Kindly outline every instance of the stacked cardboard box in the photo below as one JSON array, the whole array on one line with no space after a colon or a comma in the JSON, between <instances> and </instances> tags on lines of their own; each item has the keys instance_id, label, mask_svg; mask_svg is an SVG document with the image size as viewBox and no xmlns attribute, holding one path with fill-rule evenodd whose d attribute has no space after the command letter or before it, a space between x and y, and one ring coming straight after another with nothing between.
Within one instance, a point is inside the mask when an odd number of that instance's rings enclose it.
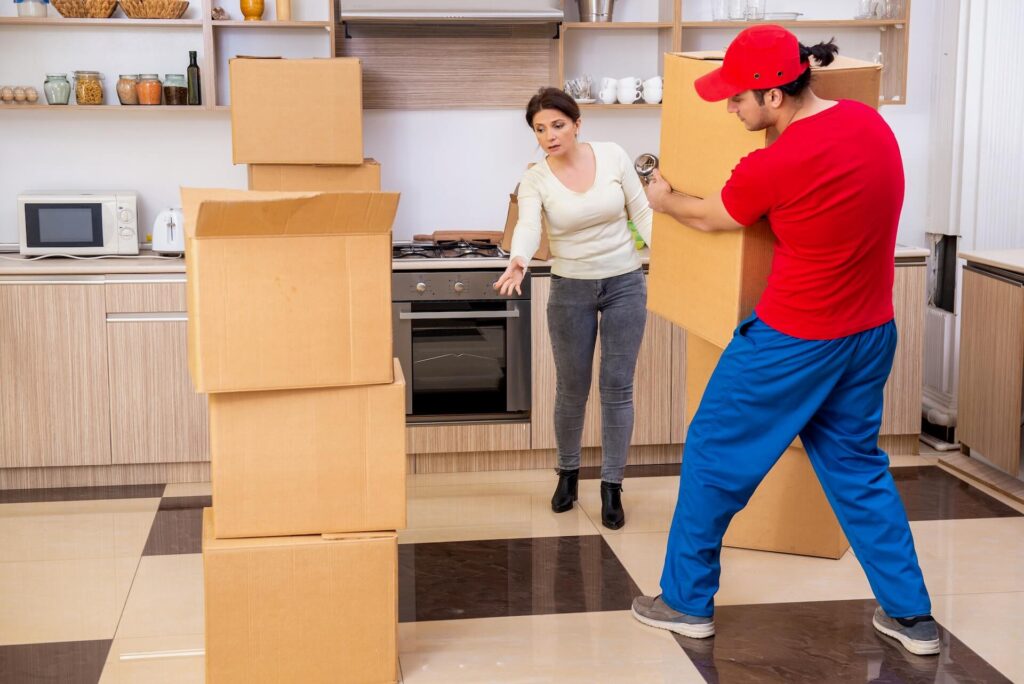
<instances>
[{"instance_id":1,"label":"stacked cardboard box","mask_svg":"<svg viewBox=\"0 0 1024 684\"><path fill-rule=\"evenodd\" d=\"M182 189L185 218L190 371L196 391L208 393L213 508L204 511L203 538L206 622L207 682L394 682L397 678L397 530L405 526L405 388L401 368L391 354L391 230L399 195L379 192L379 165L362 162L358 60L285 60L235 59L231 65L235 161L261 162L250 168L250 185L309 192Z\"/></svg>"},{"instance_id":2,"label":"stacked cardboard box","mask_svg":"<svg viewBox=\"0 0 1024 684\"><path fill-rule=\"evenodd\" d=\"M690 421L723 348L730 342L734 328L751 313L765 286L773 252L773 238L766 221L739 231L706 233L681 226L665 214L656 214L650 266L648 308L687 330L686 403ZM765 132L749 132L721 103L708 103L699 98L693 87L694 80L721 65L721 53L674 53L665 56L665 99L663 103L660 170L676 190L703 198L721 189L740 158L769 143ZM833 558L841 557L849 546L798 439L787 451L759 487L745 510L735 517L725 537L726 545ZM827 68L814 68L812 87L819 97L853 99L877 107L881 72L880 65L841 58Z\"/></svg>"}]
</instances>

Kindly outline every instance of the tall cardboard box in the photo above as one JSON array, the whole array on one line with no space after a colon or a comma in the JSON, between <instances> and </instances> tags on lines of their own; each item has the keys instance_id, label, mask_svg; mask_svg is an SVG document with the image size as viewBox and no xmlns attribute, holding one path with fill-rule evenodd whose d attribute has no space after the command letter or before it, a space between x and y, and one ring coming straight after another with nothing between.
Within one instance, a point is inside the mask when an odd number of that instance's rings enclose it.
<instances>
[{"instance_id":1,"label":"tall cardboard box","mask_svg":"<svg viewBox=\"0 0 1024 684\"><path fill-rule=\"evenodd\" d=\"M203 553L205 601L206 681L215 684L248 684L294 682L306 684L346 682L373 684L397 681L397 536L394 531L359 535L303 536L222 540L213 537L214 509L206 508L203 517Z\"/></svg>"},{"instance_id":2,"label":"tall cardboard box","mask_svg":"<svg viewBox=\"0 0 1024 684\"><path fill-rule=\"evenodd\" d=\"M358 191L380 192L381 188L381 172L380 165L376 160L366 159L361 165L318 165L262 164L248 166L248 189L260 191L309 191L324 192L341 191L345 192Z\"/></svg>"},{"instance_id":3,"label":"tall cardboard box","mask_svg":"<svg viewBox=\"0 0 1024 684\"><path fill-rule=\"evenodd\" d=\"M205 393L287 389L389 383L393 382L391 288L391 227L398 204L398 193L265 193L223 190L181 189L185 219L189 357L190 371L196 391Z\"/></svg>"},{"instance_id":4,"label":"tall cardboard box","mask_svg":"<svg viewBox=\"0 0 1024 684\"><path fill-rule=\"evenodd\" d=\"M213 503L217 513L213 529L217 538L257 537L402 529L406 522L405 385L398 360L394 359L395 381L391 384L263 392L221 393L209 395L209 422Z\"/></svg>"},{"instance_id":5,"label":"tall cardboard box","mask_svg":"<svg viewBox=\"0 0 1024 684\"><path fill-rule=\"evenodd\" d=\"M733 518L723 542L726 546L838 559L845 554L849 544L827 499L806 453L798 439L786 451L758 487L746 507ZM686 420L689 424L697 410L705 388L722 352L719 348L693 335L688 335L686 342Z\"/></svg>"},{"instance_id":6,"label":"tall cardboard box","mask_svg":"<svg viewBox=\"0 0 1024 684\"><path fill-rule=\"evenodd\" d=\"M774 239L766 222L737 231L708 233L686 228L665 214L655 214L648 286L648 309L724 349L736 325L752 311L765 287L773 253ZM721 190L740 158L767 144L766 132L748 132L736 116L726 112L726 102L709 103L699 98L692 84L697 78L721 66L721 53L685 53L665 55L665 95L662 112L660 171L676 190L702 198ZM880 65L843 58L826 68L813 68L812 87L816 93L828 99L847 98L877 106L881 74Z\"/></svg>"},{"instance_id":7,"label":"tall cardboard box","mask_svg":"<svg viewBox=\"0 0 1024 684\"><path fill-rule=\"evenodd\" d=\"M361 63L357 58L294 59L238 57L229 61L233 160L234 164L363 164Z\"/></svg>"}]
</instances>

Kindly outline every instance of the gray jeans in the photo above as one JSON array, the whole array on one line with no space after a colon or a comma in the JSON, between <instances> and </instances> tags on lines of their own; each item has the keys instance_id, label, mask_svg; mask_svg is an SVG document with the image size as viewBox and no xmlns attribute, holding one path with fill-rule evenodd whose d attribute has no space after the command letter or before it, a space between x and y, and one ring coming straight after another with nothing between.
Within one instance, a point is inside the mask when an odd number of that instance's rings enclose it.
<instances>
[{"instance_id":1,"label":"gray jeans","mask_svg":"<svg viewBox=\"0 0 1024 684\"><path fill-rule=\"evenodd\" d=\"M633 383L636 364L646 322L646 280L640 269L623 275L597 280L574 279L552 276L547 316L556 369L556 391L554 423L558 454L558 468L575 469L580 467L580 452L586 406L591 384L594 351L598 329L601 337L600 386L602 429L602 480L614 483L622 482L634 423Z\"/></svg>"}]
</instances>

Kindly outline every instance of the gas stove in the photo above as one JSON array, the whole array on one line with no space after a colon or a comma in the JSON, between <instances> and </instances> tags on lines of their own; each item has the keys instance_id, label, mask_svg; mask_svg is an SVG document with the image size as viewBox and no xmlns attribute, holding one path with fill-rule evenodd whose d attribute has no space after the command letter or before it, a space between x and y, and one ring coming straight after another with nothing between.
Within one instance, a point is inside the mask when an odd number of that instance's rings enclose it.
<instances>
[{"instance_id":1,"label":"gas stove","mask_svg":"<svg viewBox=\"0 0 1024 684\"><path fill-rule=\"evenodd\" d=\"M452 240L450 241L420 242L396 242L393 246L393 259L400 260L439 259L468 259L491 258L503 258L508 256L499 246L483 240Z\"/></svg>"}]
</instances>

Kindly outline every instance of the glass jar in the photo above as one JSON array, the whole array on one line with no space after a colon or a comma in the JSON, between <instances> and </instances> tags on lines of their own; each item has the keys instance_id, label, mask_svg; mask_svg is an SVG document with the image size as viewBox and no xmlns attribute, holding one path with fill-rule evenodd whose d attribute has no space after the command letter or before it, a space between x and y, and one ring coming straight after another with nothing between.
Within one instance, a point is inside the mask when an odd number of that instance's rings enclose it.
<instances>
[{"instance_id":1,"label":"glass jar","mask_svg":"<svg viewBox=\"0 0 1024 684\"><path fill-rule=\"evenodd\" d=\"M102 105L104 101L104 94L102 81L102 77L98 71L76 71L74 75L75 81L75 89L76 103L80 105Z\"/></svg>"},{"instance_id":2,"label":"glass jar","mask_svg":"<svg viewBox=\"0 0 1024 684\"><path fill-rule=\"evenodd\" d=\"M157 74L140 74L136 88L138 104L143 105L159 105L161 102L161 91L162 85Z\"/></svg>"},{"instance_id":3,"label":"glass jar","mask_svg":"<svg viewBox=\"0 0 1024 684\"><path fill-rule=\"evenodd\" d=\"M71 86L66 74L47 74L43 89L48 104L53 105L68 105L71 91Z\"/></svg>"},{"instance_id":4,"label":"glass jar","mask_svg":"<svg viewBox=\"0 0 1024 684\"><path fill-rule=\"evenodd\" d=\"M121 74L116 85L116 91L121 105L135 105L139 104L136 89L138 81L138 74Z\"/></svg>"},{"instance_id":5,"label":"glass jar","mask_svg":"<svg viewBox=\"0 0 1024 684\"><path fill-rule=\"evenodd\" d=\"M164 104L169 105L187 105L188 95L187 82L184 74L165 74L163 85Z\"/></svg>"},{"instance_id":6,"label":"glass jar","mask_svg":"<svg viewBox=\"0 0 1024 684\"><path fill-rule=\"evenodd\" d=\"M43 18L47 16L47 8L48 0L14 0L17 7L17 13L19 17L24 17Z\"/></svg>"}]
</instances>

